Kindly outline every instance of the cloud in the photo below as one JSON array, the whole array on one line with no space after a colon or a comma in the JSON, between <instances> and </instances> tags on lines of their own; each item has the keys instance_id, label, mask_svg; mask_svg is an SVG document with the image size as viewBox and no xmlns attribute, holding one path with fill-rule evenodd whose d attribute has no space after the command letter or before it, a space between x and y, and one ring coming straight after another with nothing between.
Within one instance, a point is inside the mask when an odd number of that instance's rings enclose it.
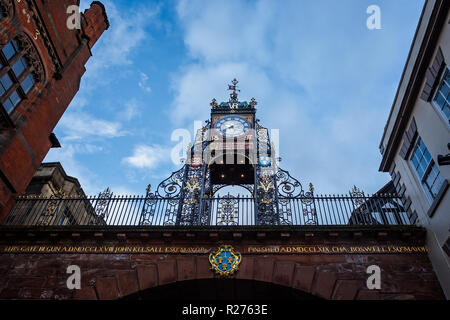
<instances>
[{"instance_id":1,"label":"cloud","mask_svg":"<svg viewBox=\"0 0 450 320\"><path fill-rule=\"evenodd\" d=\"M236 76L240 82L241 100L248 100L253 96L259 101L257 116L265 127L280 129L280 155L283 159L282 166L303 182L312 181L318 192L345 193L355 184L373 193L389 180L388 175L377 172L380 159L378 145L395 91L416 25L400 23L394 15L408 2L386 3L383 7L383 30L372 32L366 28L366 5L361 2L348 7L334 1L284 1L282 6L272 1L218 1L180 0L177 7L178 18L184 29L184 42L191 59L172 77L173 105L169 112L172 121L178 125L209 117L209 103L214 96L219 102L227 100L226 85ZM410 19L421 14L412 10L407 12Z\"/></svg>"},{"instance_id":2,"label":"cloud","mask_svg":"<svg viewBox=\"0 0 450 320\"><path fill-rule=\"evenodd\" d=\"M127 164L133 167L141 169L154 169L158 167L162 163L170 161L170 149L157 145L146 145L143 144L135 146L135 147L131 156L122 159L122 162Z\"/></svg>"},{"instance_id":3,"label":"cloud","mask_svg":"<svg viewBox=\"0 0 450 320\"><path fill-rule=\"evenodd\" d=\"M131 99L133 100L127 101L124 105L124 106L121 111L117 114L117 118L121 120L130 121L141 115L142 106L140 102L139 102L135 99Z\"/></svg>"},{"instance_id":4,"label":"cloud","mask_svg":"<svg viewBox=\"0 0 450 320\"><path fill-rule=\"evenodd\" d=\"M145 73L141 72L140 73L140 81L138 83L139 87L141 88L145 91L149 93L151 92L151 88L147 83L147 82L149 78Z\"/></svg>"},{"instance_id":5,"label":"cloud","mask_svg":"<svg viewBox=\"0 0 450 320\"><path fill-rule=\"evenodd\" d=\"M87 113L81 112L71 112L65 114L59 122L59 128L64 132L64 141L75 140L79 140L89 138L111 138L120 137L129 133L122 129L122 125L118 122L114 122L96 118Z\"/></svg>"},{"instance_id":6,"label":"cloud","mask_svg":"<svg viewBox=\"0 0 450 320\"><path fill-rule=\"evenodd\" d=\"M95 59L91 59L88 63L87 70L85 77L93 78L97 80L103 78L100 72L116 66L124 66L133 64L132 54L136 49L144 40L149 39L150 35L146 31L146 27L155 22L155 17L159 12L159 7L152 8L147 5L131 6L127 4L123 6L119 7L110 0L103 0L110 24L110 28L104 32L96 44L93 49ZM81 8L87 8L86 1L82 1Z\"/></svg>"}]
</instances>

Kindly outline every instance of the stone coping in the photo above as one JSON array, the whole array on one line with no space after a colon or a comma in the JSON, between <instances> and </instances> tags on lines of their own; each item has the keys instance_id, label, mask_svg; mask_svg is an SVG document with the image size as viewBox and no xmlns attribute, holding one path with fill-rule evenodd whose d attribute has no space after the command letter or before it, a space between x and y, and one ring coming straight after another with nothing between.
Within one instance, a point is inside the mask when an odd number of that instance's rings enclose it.
<instances>
[{"instance_id":1,"label":"stone coping","mask_svg":"<svg viewBox=\"0 0 450 320\"><path fill-rule=\"evenodd\" d=\"M159 227L121 226L50 226L46 227L40 226L0 226L0 241L11 239L22 239L26 240L39 239L89 239L122 240L138 239L143 240L162 240L166 241L177 240L183 241L190 240L203 240L207 241L216 240L287 240L291 241L298 240L304 241L327 240L350 240L359 239L380 241L385 240L425 240L426 229L415 226L241 226L227 227L207 226L185 227L171 227L163 226Z\"/></svg>"}]
</instances>

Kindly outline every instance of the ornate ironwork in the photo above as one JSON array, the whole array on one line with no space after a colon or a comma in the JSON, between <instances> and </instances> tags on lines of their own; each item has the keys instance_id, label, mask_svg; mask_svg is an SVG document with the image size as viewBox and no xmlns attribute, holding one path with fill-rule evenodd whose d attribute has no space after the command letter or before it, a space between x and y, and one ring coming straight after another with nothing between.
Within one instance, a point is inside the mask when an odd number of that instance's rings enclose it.
<instances>
[{"instance_id":1,"label":"ornate ironwork","mask_svg":"<svg viewBox=\"0 0 450 320\"><path fill-rule=\"evenodd\" d=\"M185 165L160 183L153 194L150 184L147 188L145 197L114 197L109 189L94 198L64 199L64 193L49 199L20 198L7 220L11 224L30 220L35 224L55 224L56 212L67 209L71 220L79 224L133 225L137 224L145 226L160 225L172 226L229 225L291 225L386 224L405 224L409 223L398 195L383 195L367 196L356 187L347 196L315 196L313 184L309 184L309 190L303 190L302 184L287 171L278 167L279 158L274 146L271 142L268 129L259 125L259 120L255 120L256 133L251 139L256 138L256 149L252 149L248 157L253 168L254 183L238 184L250 192L250 197L235 197L229 194L224 197L216 196L219 190L230 185L224 184L213 184L208 162L201 156L212 141L208 130L212 125L210 121L206 121L206 125L197 131L194 143L188 146ZM238 81L234 79L228 89L232 91L229 102L218 103L214 98L211 103L211 114L240 112L244 111L249 114L253 114L256 101L253 97L250 102L238 102L237 87Z\"/></svg>"},{"instance_id":2,"label":"ornate ironwork","mask_svg":"<svg viewBox=\"0 0 450 320\"><path fill-rule=\"evenodd\" d=\"M54 193L50 198L50 200L44 212L40 216L37 225L42 225L44 226L51 225L54 221L58 213L60 206L61 202L59 200L65 198L66 194L62 188L59 188L54 191Z\"/></svg>"},{"instance_id":3,"label":"ornate ironwork","mask_svg":"<svg viewBox=\"0 0 450 320\"><path fill-rule=\"evenodd\" d=\"M278 198L289 198L301 196L303 193L303 189L301 183L296 179L291 176L288 171L279 168L276 174L277 188Z\"/></svg>"},{"instance_id":4,"label":"ornate ironwork","mask_svg":"<svg viewBox=\"0 0 450 320\"><path fill-rule=\"evenodd\" d=\"M200 216L196 215L190 215L192 207L188 207L189 212L184 214L184 221L180 221L179 225L189 226L204 225L228 225L237 225L259 225L278 224L297 225L404 225L410 224L406 210L403 208L401 199L398 195L382 194L354 198L350 195L317 195L310 191L298 197L292 198L280 198L274 203L259 201L258 196L252 197L230 198L219 203L223 198L200 197L198 207L203 209ZM70 217L63 224L92 225L92 221L99 225L111 226L124 225L158 226L165 225L170 226L178 224L179 205L182 197L174 198L161 198L150 192L144 197L129 197L113 196L107 200L109 204L109 218L104 220L96 218L94 204L98 201L98 197L69 197L65 196L60 198L26 197L17 198L15 204L4 223L8 225L58 225L58 218L63 213L68 213ZM354 207L355 201L363 201L366 210L362 214L358 207ZM267 186L257 191L274 190Z\"/></svg>"},{"instance_id":5,"label":"ornate ironwork","mask_svg":"<svg viewBox=\"0 0 450 320\"><path fill-rule=\"evenodd\" d=\"M203 183L203 177L204 165L199 167L188 166L185 177L183 187L183 195L181 199L180 209L178 213L176 224L179 225L194 225L199 224L201 219L200 214L200 210L201 206L200 201Z\"/></svg>"},{"instance_id":6,"label":"ornate ironwork","mask_svg":"<svg viewBox=\"0 0 450 320\"><path fill-rule=\"evenodd\" d=\"M222 189L223 188L228 187L231 185L223 184L216 184L212 186L212 196L216 195L218 191ZM254 185L250 184L238 184L240 185L236 185L236 186L244 188L249 191L250 195L254 195Z\"/></svg>"},{"instance_id":7,"label":"ornate ironwork","mask_svg":"<svg viewBox=\"0 0 450 320\"><path fill-rule=\"evenodd\" d=\"M239 211L239 199L228 194L218 200L219 205L217 211L217 225L238 225Z\"/></svg>"},{"instance_id":8,"label":"ornate ironwork","mask_svg":"<svg viewBox=\"0 0 450 320\"><path fill-rule=\"evenodd\" d=\"M139 225L151 225L151 221L152 221L155 215L155 206L157 202L157 199L154 193L151 192L151 184L149 184L146 190L146 194L143 207L142 209L140 221Z\"/></svg>"},{"instance_id":9,"label":"ornate ironwork","mask_svg":"<svg viewBox=\"0 0 450 320\"><path fill-rule=\"evenodd\" d=\"M274 225L279 224L278 211L276 200L276 183L275 179L273 175L263 175L261 171L261 167L258 165L256 170L257 174L256 199L256 214L257 216L256 221L258 225Z\"/></svg>"},{"instance_id":10,"label":"ornate ironwork","mask_svg":"<svg viewBox=\"0 0 450 320\"><path fill-rule=\"evenodd\" d=\"M156 195L160 197L172 198L176 198L180 196L180 192L181 192L184 179L185 165L180 170L173 172L170 177L162 181L158 186L156 191Z\"/></svg>"},{"instance_id":11,"label":"ornate ironwork","mask_svg":"<svg viewBox=\"0 0 450 320\"><path fill-rule=\"evenodd\" d=\"M314 203L314 188L311 182L310 185L310 190L305 193L302 189L302 196L301 198L302 208L304 219L306 225L317 225L318 223L318 219L316 209Z\"/></svg>"},{"instance_id":12,"label":"ornate ironwork","mask_svg":"<svg viewBox=\"0 0 450 320\"><path fill-rule=\"evenodd\" d=\"M109 205L110 201L109 201L112 197L113 196L113 192L108 188L98 194L98 199L94 208L97 217L101 218L102 219L107 219L109 214Z\"/></svg>"},{"instance_id":13,"label":"ornate ironwork","mask_svg":"<svg viewBox=\"0 0 450 320\"><path fill-rule=\"evenodd\" d=\"M235 78L234 78L231 85L228 85L228 90L231 90L229 102L231 104L238 103L238 96L237 92L241 92L239 91L241 90L237 89L237 85L239 81Z\"/></svg>"}]
</instances>

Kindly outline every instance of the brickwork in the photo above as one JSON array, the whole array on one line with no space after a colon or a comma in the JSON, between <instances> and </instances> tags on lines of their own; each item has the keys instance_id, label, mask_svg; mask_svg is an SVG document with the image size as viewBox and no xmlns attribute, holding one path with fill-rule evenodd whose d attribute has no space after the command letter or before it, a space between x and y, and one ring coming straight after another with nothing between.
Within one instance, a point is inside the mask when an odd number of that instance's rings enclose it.
<instances>
[{"instance_id":1,"label":"brickwork","mask_svg":"<svg viewBox=\"0 0 450 320\"><path fill-rule=\"evenodd\" d=\"M191 254L136 253L132 254L103 254L7 253L2 253L0 257L0 299L119 299L150 288L192 280L218 278L211 269L207 253ZM242 261L238 271L229 280L251 280L293 288L323 299L347 300L362 299L366 300L379 299L445 299L426 253L391 254L250 254L244 250L247 245L281 244L274 239L266 242L247 240L242 242L209 240L192 240L188 245L201 246L218 246L223 243L232 244L236 250L242 252ZM122 245L135 245L142 242L148 245L165 246L179 246L186 245L186 241L165 242L161 240L102 240L96 240L95 244ZM66 288L67 267L73 264L81 268L81 290L70 290ZM369 265L378 265L381 269L381 290L369 290L365 284L369 275L366 272ZM38 245L53 245L64 242L73 245L93 244L92 240L88 240L82 235L71 240L40 240ZM373 245L375 240L358 239L359 245ZM292 240L291 245L304 245L305 241ZM337 240L332 241L338 245L350 240ZM24 242L17 239L13 243Z\"/></svg>"},{"instance_id":2,"label":"brickwork","mask_svg":"<svg viewBox=\"0 0 450 320\"><path fill-rule=\"evenodd\" d=\"M9 15L2 19L0 23L0 47L2 47L18 35L23 35L30 40L33 52L35 52L42 65L42 78L12 112L9 116L0 114L0 221L3 220L12 206L14 196L23 194L32 177L51 147L49 136L79 89L81 78L85 72L85 64L91 56L91 48L109 26L104 6L99 1L94 1L89 9L81 16L82 26L80 30L68 30L66 23L69 16L65 11L68 6L80 3L75 0L47 1L39 0L35 1L6 1L9 7ZM28 22L28 16L32 17Z\"/></svg>"}]
</instances>

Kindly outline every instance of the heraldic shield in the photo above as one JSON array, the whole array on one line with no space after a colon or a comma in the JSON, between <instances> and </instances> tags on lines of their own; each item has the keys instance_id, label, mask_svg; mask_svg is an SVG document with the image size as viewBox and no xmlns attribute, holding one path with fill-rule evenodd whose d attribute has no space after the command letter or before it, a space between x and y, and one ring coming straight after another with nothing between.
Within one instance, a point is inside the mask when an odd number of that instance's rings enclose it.
<instances>
[{"instance_id":1,"label":"heraldic shield","mask_svg":"<svg viewBox=\"0 0 450 320\"><path fill-rule=\"evenodd\" d=\"M221 276L227 276L231 275L238 270L238 267L241 261L241 254L238 252L234 252L232 245L224 245L219 247L217 252L210 253L209 260L211 264L214 271Z\"/></svg>"}]
</instances>

